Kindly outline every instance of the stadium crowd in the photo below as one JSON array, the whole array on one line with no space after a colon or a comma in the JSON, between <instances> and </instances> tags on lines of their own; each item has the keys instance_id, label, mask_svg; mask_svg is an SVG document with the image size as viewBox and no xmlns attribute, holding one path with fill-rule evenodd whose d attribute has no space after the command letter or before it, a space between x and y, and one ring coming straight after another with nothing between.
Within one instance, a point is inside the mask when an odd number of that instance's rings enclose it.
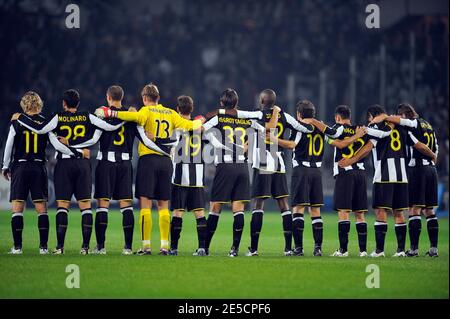
<instances>
[{"instance_id":1,"label":"stadium crowd","mask_svg":"<svg viewBox=\"0 0 450 319\"><path fill-rule=\"evenodd\" d=\"M2 68L0 89L3 106L0 110L0 123L5 131L10 114L17 111L20 96L29 89L37 90L44 99L46 114L61 109L61 92L70 87L77 88L82 95L82 107L92 109L104 103L105 89L114 82L120 82L126 93L125 103L136 106L139 102L139 87L153 79L163 89L162 100L165 105L174 105L177 96L183 93L194 97L197 106L196 113L204 113L216 106L218 95L226 86L236 88L240 95L240 105L247 109L253 107L256 94L263 88L270 87L278 93L280 104L292 112L294 105L286 105L286 78L288 74L295 74L307 79L317 78L320 70L326 68L329 74L328 81L329 121L334 107L340 103L348 103L348 60L351 55L359 56L360 65L357 98L361 110L378 101L378 70L376 63L379 45L382 41L388 47L386 105L389 110L408 97L408 35L400 28L386 36L382 34L367 35L362 23L365 16L364 2L354 0L350 1L271 1L245 2L220 0L216 1L204 0L185 2L176 10L168 4L161 10L153 10L151 1L143 5L139 12L129 12L126 16L123 2L111 5L81 1L82 14L87 11L86 19L82 18L82 29L67 30L63 22L64 8L61 0L41 1L39 9L33 10L20 0L2 8L1 28L9 31L0 35ZM412 21L417 25L415 103L419 112L436 128L441 148L439 169L442 176L448 175L448 117L448 76L446 72L448 51L448 21L438 17L426 17ZM315 101L319 100L317 83L302 83L302 88L295 93L300 97L309 91L307 98ZM6 130L0 137L2 148L6 135ZM356 118L364 118L361 112Z\"/></svg>"}]
</instances>

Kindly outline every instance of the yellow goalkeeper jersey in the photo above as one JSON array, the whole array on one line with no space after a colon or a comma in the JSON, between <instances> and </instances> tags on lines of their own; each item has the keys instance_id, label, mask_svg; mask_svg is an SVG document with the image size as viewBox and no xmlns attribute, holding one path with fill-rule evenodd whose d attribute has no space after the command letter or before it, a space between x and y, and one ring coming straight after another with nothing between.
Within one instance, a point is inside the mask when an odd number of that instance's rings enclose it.
<instances>
[{"instance_id":1,"label":"yellow goalkeeper jersey","mask_svg":"<svg viewBox=\"0 0 450 319\"><path fill-rule=\"evenodd\" d=\"M173 130L177 129L194 130L200 128L202 124L200 120L193 120L193 121L182 118L177 112L160 104L153 106L144 106L137 112L119 111L117 117L122 120L135 122L139 125L144 127L145 131L150 132L157 138L167 138L171 137ZM151 154L163 155L163 154L149 149L141 143L139 143L138 152L140 156Z\"/></svg>"}]
</instances>

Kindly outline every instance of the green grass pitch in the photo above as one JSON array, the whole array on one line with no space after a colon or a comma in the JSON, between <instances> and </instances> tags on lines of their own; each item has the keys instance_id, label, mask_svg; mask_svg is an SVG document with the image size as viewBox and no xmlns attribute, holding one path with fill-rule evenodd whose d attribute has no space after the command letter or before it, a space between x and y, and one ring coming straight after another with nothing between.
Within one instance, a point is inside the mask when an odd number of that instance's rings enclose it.
<instances>
[{"instance_id":1,"label":"green grass pitch","mask_svg":"<svg viewBox=\"0 0 450 319\"><path fill-rule=\"evenodd\" d=\"M124 256L120 254L123 243L120 212L116 211L110 213L107 235L107 255L94 255L82 256L78 255L81 244L80 213L74 209L70 214L66 243L66 254L62 256L38 256L37 216L29 210L25 215L24 244L24 254L12 256L5 253L11 248L10 213L0 212L0 298L312 298L449 298L448 218L440 218L440 257L432 259L424 257L399 259L391 258L396 246L393 224L390 220L386 246L387 259L357 258L357 238L354 223L351 228L349 249L351 257L341 259L327 257L338 247L337 230L337 219L335 214L324 214L324 258L312 257L312 237L310 220L306 218L305 233L305 257L282 257L283 245L281 219L278 213L265 213L260 245L260 256L251 258L244 256L249 240L250 213L246 215L246 222L239 258L228 258L227 254L231 241L232 218L230 212L224 212L220 219L218 229L212 243L210 257L191 257L197 243L194 218L189 213L185 217L179 248L182 253L178 256ZM67 275L65 269L68 264L77 264L80 270L80 289L68 289L65 284ZM377 264L380 270L380 289L368 289L365 284L367 275L366 266L370 264ZM153 213L153 248L156 253L159 248L159 238L157 214ZM369 214L368 252L374 248L373 215ZM421 241L421 255L428 249L428 239L424 220ZM50 213L51 226L49 247L53 249L55 242L54 213ZM139 247L139 234L136 226L134 249ZM94 233L90 245L95 246Z\"/></svg>"}]
</instances>

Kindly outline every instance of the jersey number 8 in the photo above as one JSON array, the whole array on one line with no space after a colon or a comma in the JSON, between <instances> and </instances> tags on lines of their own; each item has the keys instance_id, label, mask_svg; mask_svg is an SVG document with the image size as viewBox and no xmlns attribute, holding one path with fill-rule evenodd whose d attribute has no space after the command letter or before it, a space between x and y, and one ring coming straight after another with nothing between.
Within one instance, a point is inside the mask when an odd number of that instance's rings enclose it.
<instances>
[{"instance_id":1,"label":"jersey number 8","mask_svg":"<svg viewBox=\"0 0 450 319\"><path fill-rule=\"evenodd\" d=\"M73 129L69 126L68 126L64 125L66 126L61 126L60 130L65 130L67 131L67 135L64 137L69 140L72 138L72 140L76 140L79 137L84 137L86 132L86 129L84 125L76 125Z\"/></svg>"}]
</instances>

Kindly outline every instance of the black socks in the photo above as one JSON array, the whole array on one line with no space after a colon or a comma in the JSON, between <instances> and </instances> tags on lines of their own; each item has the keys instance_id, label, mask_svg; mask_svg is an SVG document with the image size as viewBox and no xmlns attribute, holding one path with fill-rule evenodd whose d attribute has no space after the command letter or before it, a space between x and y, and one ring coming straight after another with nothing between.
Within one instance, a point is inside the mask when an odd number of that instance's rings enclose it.
<instances>
[{"instance_id":1,"label":"black socks","mask_svg":"<svg viewBox=\"0 0 450 319\"><path fill-rule=\"evenodd\" d=\"M419 240L421 232L422 225L421 220L421 216L409 216L409 227L410 246L411 250L417 250L419 247Z\"/></svg>"},{"instance_id":2,"label":"black socks","mask_svg":"<svg viewBox=\"0 0 450 319\"><path fill-rule=\"evenodd\" d=\"M293 227L293 235L295 248L303 248L303 241L304 221L304 215L299 213L294 213L293 216L293 223L292 221Z\"/></svg>"},{"instance_id":3,"label":"black socks","mask_svg":"<svg viewBox=\"0 0 450 319\"><path fill-rule=\"evenodd\" d=\"M205 217L201 217L196 219L196 224L198 240L198 248L205 248L205 243L207 232L207 222Z\"/></svg>"},{"instance_id":4,"label":"black socks","mask_svg":"<svg viewBox=\"0 0 450 319\"><path fill-rule=\"evenodd\" d=\"M86 209L82 211L81 212L81 217L82 235L83 241L82 248L89 248L89 245L92 232L93 221L92 210L90 209Z\"/></svg>"},{"instance_id":5,"label":"black socks","mask_svg":"<svg viewBox=\"0 0 450 319\"><path fill-rule=\"evenodd\" d=\"M292 214L290 210L282 212L281 211L282 220L283 230L285 241L285 251L291 251L292 249L292 239L293 219Z\"/></svg>"},{"instance_id":6,"label":"black socks","mask_svg":"<svg viewBox=\"0 0 450 319\"><path fill-rule=\"evenodd\" d=\"M244 225L244 212L237 212L233 213L233 215L234 220L233 225L233 244L232 246L237 250L239 247L243 231Z\"/></svg>"},{"instance_id":7,"label":"black socks","mask_svg":"<svg viewBox=\"0 0 450 319\"><path fill-rule=\"evenodd\" d=\"M22 234L24 225L23 218L23 213L13 213L12 216L11 222L11 226L14 243L14 248L17 249L21 249L22 247Z\"/></svg>"},{"instance_id":8,"label":"black socks","mask_svg":"<svg viewBox=\"0 0 450 319\"><path fill-rule=\"evenodd\" d=\"M427 226L428 234L430 242L430 247L432 247L437 248L438 242L438 237L439 227L438 220L436 216L437 215L431 215L426 218L427 222Z\"/></svg>"},{"instance_id":9,"label":"black socks","mask_svg":"<svg viewBox=\"0 0 450 319\"><path fill-rule=\"evenodd\" d=\"M338 222L338 233L340 246L340 250L343 254L344 253L348 251L348 239L350 228L350 221L346 220L342 220Z\"/></svg>"},{"instance_id":10,"label":"black socks","mask_svg":"<svg viewBox=\"0 0 450 319\"><path fill-rule=\"evenodd\" d=\"M212 238L217 228L218 221L220 214L214 213L215 212L210 212L207 221L207 230L205 244L205 248L208 249L209 249Z\"/></svg>"},{"instance_id":11,"label":"black socks","mask_svg":"<svg viewBox=\"0 0 450 319\"><path fill-rule=\"evenodd\" d=\"M108 208L99 207L96 211L95 222L95 230L97 245L97 249L101 249L105 247L105 240L106 232L108 221Z\"/></svg>"},{"instance_id":12,"label":"black socks","mask_svg":"<svg viewBox=\"0 0 450 319\"><path fill-rule=\"evenodd\" d=\"M318 217L312 217L312 226L314 242L315 242L315 247L317 247L321 248L323 239L323 221L320 216Z\"/></svg>"},{"instance_id":13,"label":"black socks","mask_svg":"<svg viewBox=\"0 0 450 319\"><path fill-rule=\"evenodd\" d=\"M172 218L170 231L171 245L171 249L174 250L178 249L178 243L180 236L182 228L182 224L183 220L181 217L173 216Z\"/></svg>"},{"instance_id":14,"label":"black socks","mask_svg":"<svg viewBox=\"0 0 450 319\"><path fill-rule=\"evenodd\" d=\"M356 222L356 229L357 231L359 248L360 252L366 252L367 248L367 223L365 222Z\"/></svg>"},{"instance_id":15,"label":"black socks","mask_svg":"<svg viewBox=\"0 0 450 319\"><path fill-rule=\"evenodd\" d=\"M125 243L124 249L132 249L133 236L135 220L134 217L132 205L128 207L122 208L120 210L122 214L122 223L124 235Z\"/></svg>"},{"instance_id":16,"label":"black socks","mask_svg":"<svg viewBox=\"0 0 450 319\"><path fill-rule=\"evenodd\" d=\"M38 215L38 227L40 239L40 248L47 249L48 244L49 230L49 219L46 211L43 213Z\"/></svg>"},{"instance_id":17,"label":"black socks","mask_svg":"<svg viewBox=\"0 0 450 319\"><path fill-rule=\"evenodd\" d=\"M250 247L252 251L257 251L258 249L258 245L260 233L262 229L264 211L262 210L254 210L252 213L251 223L250 226L250 230L251 242Z\"/></svg>"},{"instance_id":18,"label":"black socks","mask_svg":"<svg viewBox=\"0 0 450 319\"><path fill-rule=\"evenodd\" d=\"M65 237L68 224L68 210L64 208L57 208L56 221L57 244L57 248L63 248L64 246Z\"/></svg>"},{"instance_id":19,"label":"black socks","mask_svg":"<svg viewBox=\"0 0 450 319\"><path fill-rule=\"evenodd\" d=\"M388 227L387 223L380 221L376 221L374 225L375 232L376 246L376 252L379 253L384 251L385 238Z\"/></svg>"}]
</instances>

